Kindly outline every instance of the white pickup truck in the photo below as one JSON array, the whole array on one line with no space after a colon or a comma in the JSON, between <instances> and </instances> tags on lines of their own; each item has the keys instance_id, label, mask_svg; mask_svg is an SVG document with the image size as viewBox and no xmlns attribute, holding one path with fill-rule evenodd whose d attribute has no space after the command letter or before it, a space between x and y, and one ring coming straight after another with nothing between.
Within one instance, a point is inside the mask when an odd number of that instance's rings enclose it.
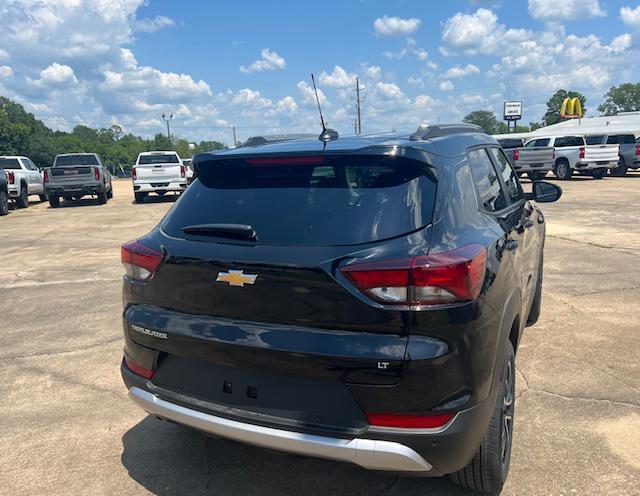
<instances>
[{"instance_id":1,"label":"white pickup truck","mask_svg":"<svg viewBox=\"0 0 640 496\"><path fill-rule=\"evenodd\" d=\"M29 206L28 197L32 195L38 195L41 201L46 201L43 176L39 169L29 158L22 156L0 156L0 169L4 169L7 176L8 190L9 199L14 200L17 208L25 208Z\"/></svg>"},{"instance_id":2,"label":"white pickup truck","mask_svg":"<svg viewBox=\"0 0 640 496\"><path fill-rule=\"evenodd\" d=\"M175 192L183 192L187 187L187 168L175 151L152 151L140 153L138 157L135 165L132 169L132 178L135 202L141 204L149 193L155 193L161 196L170 191Z\"/></svg>"},{"instance_id":3,"label":"white pickup truck","mask_svg":"<svg viewBox=\"0 0 640 496\"><path fill-rule=\"evenodd\" d=\"M537 136L526 143L524 148L551 147L555 148L554 174L560 179L567 180L572 177L573 172L577 172L590 175L595 179L602 179L610 169L618 166L619 154L619 145L587 145L583 136L566 135L564 136Z\"/></svg>"}]
</instances>

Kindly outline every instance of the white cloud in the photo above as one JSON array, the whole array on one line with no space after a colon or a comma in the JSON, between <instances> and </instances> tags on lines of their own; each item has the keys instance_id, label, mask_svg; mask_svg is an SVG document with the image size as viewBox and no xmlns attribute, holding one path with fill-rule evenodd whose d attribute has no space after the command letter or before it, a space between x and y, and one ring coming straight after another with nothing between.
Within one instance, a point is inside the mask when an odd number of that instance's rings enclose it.
<instances>
[{"instance_id":1,"label":"white cloud","mask_svg":"<svg viewBox=\"0 0 640 496\"><path fill-rule=\"evenodd\" d=\"M614 38L609 46L614 52L618 52L623 51L631 47L632 43L632 38L630 34L626 33Z\"/></svg>"},{"instance_id":2,"label":"white cloud","mask_svg":"<svg viewBox=\"0 0 640 496\"><path fill-rule=\"evenodd\" d=\"M497 15L490 10L481 8L472 14L464 14L459 12L445 22L442 38L444 43L456 49L461 49L470 54L479 53L493 53L498 47L498 43L504 31L504 26L497 24Z\"/></svg>"},{"instance_id":3,"label":"white cloud","mask_svg":"<svg viewBox=\"0 0 640 496\"><path fill-rule=\"evenodd\" d=\"M630 26L635 27L640 27L640 4L635 9L630 7L625 6L620 9L620 17L624 23Z\"/></svg>"},{"instance_id":4,"label":"white cloud","mask_svg":"<svg viewBox=\"0 0 640 496\"><path fill-rule=\"evenodd\" d=\"M381 68L378 66L371 66L367 68L364 75L371 79L376 80L380 79L381 75Z\"/></svg>"},{"instance_id":5,"label":"white cloud","mask_svg":"<svg viewBox=\"0 0 640 496\"><path fill-rule=\"evenodd\" d=\"M5 65L1 65L0 68L0 77L8 78L13 76L13 71L11 67Z\"/></svg>"},{"instance_id":6,"label":"white cloud","mask_svg":"<svg viewBox=\"0 0 640 496\"><path fill-rule=\"evenodd\" d=\"M528 0L528 9L531 16L536 19L541 20L575 20L606 16L606 13L599 4L599 0Z\"/></svg>"},{"instance_id":7,"label":"white cloud","mask_svg":"<svg viewBox=\"0 0 640 496\"><path fill-rule=\"evenodd\" d=\"M262 108L270 106L273 103L270 99L263 97L260 91L254 90L247 88L245 88L238 91L236 95L232 97L232 102L241 106L257 108Z\"/></svg>"},{"instance_id":8,"label":"white cloud","mask_svg":"<svg viewBox=\"0 0 640 496\"><path fill-rule=\"evenodd\" d=\"M438 86L438 89L442 91L453 91L454 87L454 85L450 80L446 80L441 82L440 82Z\"/></svg>"},{"instance_id":9,"label":"white cloud","mask_svg":"<svg viewBox=\"0 0 640 496\"><path fill-rule=\"evenodd\" d=\"M354 86L356 81L356 74L348 73L340 66L336 65L332 73L328 74L324 71L320 74L319 79L320 83L326 86L337 88L341 88Z\"/></svg>"},{"instance_id":10,"label":"white cloud","mask_svg":"<svg viewBox=\"0 0 640 496\"><path fill-rule=\"evenodd\" d=\"M422 95L418 95L415 99L415 105L416 107L421 109L428 108L432 106L435 100L431 97L427 95L421 94Z\"/></svg>"},{"instance_id":11,"label":"white cloud","mask_svg":"<svg viewBox=\"0 0 640 496\"><path fill-rule=\"evenodd\" d=\"M480 73L480 69L476 66L472 64L468 64L465 66L456 66L452 67L445 72L444 77L447 78L457 78L464 77L468 75Z\"/></svg>"},{"instance_id":12,"label":"white cloud","mask_svg":"<svg viewBox=\"0 0 640 496\"><path fill-rule=\"evenodd\" d=\"M421 77L417 77L411 76L407 79L407 82L410 86L418 88L423 88L425 85L424 81Z\"/></svg>"},{"instance_id":13,"label":"white cloud","mask_svg":"<svg viewBox=\"0 0 640 496\"><path fill-rule=\"evenodd\" d=\"M385 15L384 17L378 18L374 21L374 28L377 35L381 36L408 35L416 31L421 25L421 21L416 18L405 19L397 17L390 17Z\"/></svg>"},{"instance_id":14,"label":"white cloud","mask_svg":"<svg viewBox=\"0 0 640 496\"><path fill-rule=\"evenodd\" d=\"M0 61L6 61L10 59L9 53L5 50L0 48Z\"/></svg>"},{"instance_id":15,"label":"white cloud","mask_svg":"<svg viewBox=\"0 0 640 496\"><path fill-rule=\"evenodd\" d=\"M412 38L408 37L405 42L401 50L397 52L389 51L384 51L383 56L390 59L394 59L398 60L403 59L406 55L411 55L415 56L418 60L422 61L426 61L428 57L428 52L422 48L418 47L416 41Z\"/></svg>"},{"instance_id":16,"label":"white cloud","mask_svg":"<svg viewBox=\"0 0 640 496\"><path fill-rule=\"evenodd\" d=\"M28 81L31 86L41 88L60 88L73 86L78 83L78 81L72 68L66 65L54 62L40 72L40 79L34 79L28 78Z\"/></svg>"},{"instance_id":17,"label":"white cloud","mask_svg":"<svg viewBox=\"0 0 640 496\"><path fill-rule=\"evenodd\" d=\"M170 27L175 25L175 20L163 15L159 15L151 19L147 18L138 20L135 23L135 30L147 33L152 33L166 27Z\"/></svg>"},{"instance_id":18,"label":"white cloud","mask_svg":"<svg viewBox=\"0 0 640 496\"><path fill-rule=\"evenodd\" d=\"M388 99L396 99L403 98L404 95L400 88L394 83L387 83L379 82L375 85L377 92L377 94L383 98Z\"/></svg>"},{"instance_id":19,"label":"white cloud","mask_svg":"<svg viewBox=\"0 0 640 496\"><path fill-rule=\"evenodd\" d=\"M304 81L300 81L297 83L297 87L302 96L302 101L304 105L311 106L317 106L316 99L312 86L308 83ZM322 90L318 88L318 99L323 107L324 106L329 105L329 101Z\"/></svg>"},{"instance_id":20,"label":"white cloud","mask_svg":"<svg viewBox=\"0 0 640 496\"><path fill-rule=\"evenodd\" d=\"M283 70L286 66L286 62L284 58L279 55L274 51L270 51L268 47L261 50L261 58L257 60L247 67L243 66L240 66L240 71L244 73L250 73L271 70Z\"/></svg>"}]
</instances>

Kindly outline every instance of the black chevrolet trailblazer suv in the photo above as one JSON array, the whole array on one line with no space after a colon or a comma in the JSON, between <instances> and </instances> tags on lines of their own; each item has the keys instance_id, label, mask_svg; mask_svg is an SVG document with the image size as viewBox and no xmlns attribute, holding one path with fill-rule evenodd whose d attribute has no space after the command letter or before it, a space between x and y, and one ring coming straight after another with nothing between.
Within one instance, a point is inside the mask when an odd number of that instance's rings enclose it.
<instances>
[{"instance_id":1,"label":"black chevrolet trailblazer suv","mask_svg":"<svg viewBox=\"0 0 640 496\"><path fill-rule=\"evenodd\" d=\"M475 125L420 125L416 132L320 140L303 139L196 155L194 161L197 178L152 232L122 246L124 354L121 371L131 399L150 414L211 434L273 449L349 462L371 469L426 476L449 475L456 483L480 492L499 493L508 473L514 420L515 358L524 328L537 322L541 305L545 217L531 201L552 202L561 196L558 185L536 181L526 194L499 144Z\"/></svg>"}]
</instances>

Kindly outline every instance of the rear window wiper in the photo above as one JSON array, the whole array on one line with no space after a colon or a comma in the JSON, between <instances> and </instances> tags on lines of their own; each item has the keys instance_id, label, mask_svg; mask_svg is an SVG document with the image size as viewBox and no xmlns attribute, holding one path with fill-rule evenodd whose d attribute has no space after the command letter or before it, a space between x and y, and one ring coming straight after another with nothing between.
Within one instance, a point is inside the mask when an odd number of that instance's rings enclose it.
<instances>
[{"instance_id":1,"label":"rear window wiper","mask_svg":"<svg viewBox=\"0 0 640 496\"><path fill-rule=\"evenodd\" d=\"M186 226L181 229L185 234L191 234L204 236L221 237L251 241L257 241L257 233L251 225L235 224L211 223L213 224L201 224Z\"/></svg>"}]
</instances>

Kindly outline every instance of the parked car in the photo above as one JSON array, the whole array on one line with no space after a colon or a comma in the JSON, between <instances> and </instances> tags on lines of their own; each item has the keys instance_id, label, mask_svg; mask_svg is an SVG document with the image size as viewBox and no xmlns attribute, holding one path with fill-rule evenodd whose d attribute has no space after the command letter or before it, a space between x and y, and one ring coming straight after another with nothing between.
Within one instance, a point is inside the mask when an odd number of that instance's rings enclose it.
<instances>
[{"instance_id":1,"label":"parked car","mask_svg":"<svg viewBox=\"0 0 640 496\"><path fill-rule=\"evenodd\" d=\"M59 207L61 197L68 201L76 200L88 195L96 196L99 204L105 204L113 195L111 174L103 164L99 156L94 153L74 153L70 154L60 154L55 157L52 167L45 169L44 174L45 191L51 207L55 208Z\"/></svg>"},{"instance_id":2,"label":"parked car","mask_svg":"<svg viewBox=\"0 0 640 496\"><path fill-rule=\"evenodd\" d=\"M4 169L7 174L8 190L9 198L15 202L17 208L27 208L29 204L29 196L34 195L38 195L41 201L46 201L42 174L38 168L29 158L21 156L0 156L0 169Z\"/></svg>"},{"instance_id":3,"label":"parked car","mask_svg":"<svg viewBox=\"0 0 640 496\"><path fill-rule=\"evenodd\" d=\"M609 169L617 166L619 157L619 145L587 145L583 136L567 136L559 136L537 137L530 140L525 144L525 148L554 147L555 153L554 174L560 179L567 180L571 178L574 171L590 175L595 179L602 179Z\"/></svg>"},{"instance_id":4,"label":"parked car","mask_svg":"<svg viewBox=\"0 0 640 496\"><path fill-rule=\"evenodd\" d=\"M8 215L8 197L9 199L8 190L8 185L7 176L6 172L2 169L0 169L0 216Z\"/></svg>"},{"instance_id":5,"label":"parked car","mask_svg":"<svg viewBox=\"0 0 640 496\"><path fill-rule=\"evenodd\" d=\"M640 146L636 142L635 134L599 134L585 136L586 143L589 145L600 145L604 144L611 145L619 145L619 161L616 167L611 168L609 171L612 176L621 177L625 176L628 169L636 169L640 168Z\"/></svg>"},{"instance_id":6,"label":"parked car","mask_svg":"<svg viewBox=\"0 0 640 496\"><path fill-rule=\"evenodd\" d=\"M172 151L152 151L140 153L138 157L135 165L132 169L132 179L135 199L136 203L142 203L145 197L150 193L155 193L161 197L170 191L182 193L187 187L187 169L176 152Z\"/></svg>"},{"instance_id":7,"label":"parked car","mask_svg":"<svg viewBox=\"0 0 640 496\"><path fill-rule=\"evenodd\" d=\"M190 184L194 179L194 173L192 165L192 159L183 159L182 161L184 166L186 167L186 174L187 184Z\"/></svg>"},{"instance_id":8,"label":"parked car","mask_svg":"<svg viewBox=\"0 0 640 496\"><path fill-rule=\"evenodd\" d=\"M475 490L498 491L506 479L511 452L515 397L515 356L525 326L534 324L540 314L545 218L531 200L554 201L562 194L559 186L541 181L533 183L533 193L525 194L500 145L476 125L420 126L414 134L336 139L294 141L195 155L198 178L153 231L122 246L124 358L120 369L131 399L150 414L215 435L280 450L350 462L371 469L435 476L450 474L455 482Z\"/></svg>"},{"instance_id":9,"label":"parked car","mask_svg":"<svg viewBox=\"0 0 640 496\"><path fill-rule=\"evenodd\" d=\"M555 158L555 152L553 147L546 147L524 148L525 138L514 138L502 136L493 136L503 148L511 164L518 175L526 173L531 181L544 179L548 172L553 170Z\"/></svg>"}]
</instances>

